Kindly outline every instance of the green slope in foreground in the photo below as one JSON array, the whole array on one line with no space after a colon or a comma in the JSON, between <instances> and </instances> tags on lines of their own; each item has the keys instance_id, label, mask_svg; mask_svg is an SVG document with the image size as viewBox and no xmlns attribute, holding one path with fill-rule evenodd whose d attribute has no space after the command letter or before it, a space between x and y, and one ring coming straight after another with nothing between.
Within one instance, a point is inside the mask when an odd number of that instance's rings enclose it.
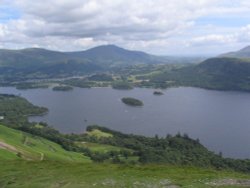
<instances>
[{"instance_id":1,"label":"green slope in foreground","mask_svg":"<svg viewBox=\"0 0 250 188\"><path fill-rule=\"evenodd\" d=\"M250 174L246 174L229 171L217 171L212 169L208 169L191 167L185 167L169 165L119 165L107 163L100 164L91 162L87 157L77 153L65 151L59 145L45 139L5 127L0 125L0 140L1 144L0 155L0 188L16 187L27 188L27 187L42 188L46 187L51 188L62 187L66 188L91 187L132 187L136 188L147 187L170 187L174 188L179 187L196 187L200 188L213 187L240 187L244 185L250 186L250 182L246 179L250 179Z\"/></svg>"},{"instance_id":2,"label":"green slope in foreground","mask_svg":"<svg viewBox=\"0 0 250 188\"><path fill-rule=\"evenodd\" d=\"M91 162L88 158L81 154L72 152L69 152L65 150L59 145L53 142L46 140L46 139L16 130L0 125L0 159L19 159L21 158L27 160L58 160L76 162Z\"/></svg>"}]
</instances>

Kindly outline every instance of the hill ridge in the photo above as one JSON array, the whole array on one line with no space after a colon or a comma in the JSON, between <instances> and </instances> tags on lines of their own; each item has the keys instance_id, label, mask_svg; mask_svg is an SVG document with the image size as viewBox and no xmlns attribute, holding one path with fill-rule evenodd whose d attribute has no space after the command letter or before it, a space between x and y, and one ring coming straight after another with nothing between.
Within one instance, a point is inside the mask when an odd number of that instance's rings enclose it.
<instances>
[{"instance_id":1,"label":"hill ridge","mask_svg":"<svg viewBox=\"0 0 250 188\"><path fill-rule=\"evenodd\" d=\"M242 58L250 58L250 45L248 46L247 46L237 51L234 51L226 53L220 55L219 57L227 57Z\"/></svg>"}]
</instances>

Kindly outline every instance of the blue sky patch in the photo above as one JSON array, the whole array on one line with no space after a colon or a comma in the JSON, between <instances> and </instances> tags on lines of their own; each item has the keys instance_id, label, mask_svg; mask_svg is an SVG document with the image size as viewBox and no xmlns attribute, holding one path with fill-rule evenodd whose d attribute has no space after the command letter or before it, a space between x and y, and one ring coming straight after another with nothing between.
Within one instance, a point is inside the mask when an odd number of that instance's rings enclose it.
<instances>
[{"instance_id":1,"label":"blue sky patch","mask_svg":"<svg viewBox=\"0 0 250 188\"><path fill-rule=\"evenodd\" d=\"M217 16L211 17L203 17L196 20L195 23L198 25L212 25L224 27L241 27L250 24L250 18L246 16L247 17L239 16L234 16L226 15L228 16L220 17L215 17Z\"/></svg>"},{"instance_id":2,"label":"blue sky patch","mask_svg":"<svg viewBox=\"0 0 250 188\"><path fill-rule=\"evenodd\" d=\"M0 6L0 23L5 23L9 21L10 20L16 19L20 18L21 14L21 12L17 9L13 7L7 6Z\"/></svg>"}]
</instances>

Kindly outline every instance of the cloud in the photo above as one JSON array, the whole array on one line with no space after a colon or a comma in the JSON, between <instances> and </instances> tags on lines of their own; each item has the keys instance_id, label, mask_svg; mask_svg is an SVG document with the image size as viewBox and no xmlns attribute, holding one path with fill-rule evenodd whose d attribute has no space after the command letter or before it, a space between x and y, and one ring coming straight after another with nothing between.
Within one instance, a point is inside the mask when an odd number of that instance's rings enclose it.
<instances>
[{"instance_id":1,"label":"cloud","mask_svg":"<svg viewBox=\"0 0 250 188\"><path fill-rule=\"evenodd\" d=\"M129 38L137 39L136 35L145 36L149 33L151 38L156 38L160 35L168 35L172 29L173 31L190 25L190 21L197 16L195 11L205 6L209 5L209 1L201 1L197 4L191 1L169 0L168 2L161 0L154 1L150 0L146 2L142 0L134 1L130 0L126 1L94 0L89 0L81 1L77 0L69 1L52 1L44 0L42 4L40 1L20 0L17 4L22 10L24 13L23 18L27 25L32 25L32 27L27 27L26 34L33 37L52 36L90 37L106 38L107 36L114 35Z\"/></svg>"},{"instance_id":2,"label":"cloud","mask_svg":"<svg viewBox=\"0 0 250 188\"><path fill-rule=\"evenodd\" d=\"M8 6L8 9L16 10L21 13L18 17L14 17L0 24L0 44L4 47L14 48L34 46L43 47L58 50L79 50L89 48L97 45L112 43L133 49L145 50L154 53L169 53L176 52L176 47L181 45L185 48L205 44L211 44L215 42L222 44L228 42L236 42L234 35L223 32L225 28L209 31L205 30L206 26L196 24L196 19L217 15L219 16L238 15L246 16L246 12L250 10L250 6L247 0L237 1L197 0L136 0L77 0L56 0L52 1L48 0L39 1L29 0L18 0L10 2L5 0L0 0L0 6ZM249 36L246 30L245 38ZM200 33L195 32L199 29ZM236 28L242 30L244 28ZM193 38L193 42L189 41Z\"/></svg>"},{"instance_id":3,"label":"cloud","mask_svg":"<svg viewBox=\"0 0 250 188\"><path fill-rule=\"evenodd\" d=\"M192 43L198 45L202 45L202 44L206 45L211 44L216 45L226 43L231 43L236 41L236 36L234 35L220 35L213 34L209 35L203 36L193 38Z\"/></svg>"},{"instance_id":4,"label":"cloud","mask_svg":"<svg viewBox=\"0 0 250 188\"><path fill-rule=\"evenodd\" d=\"M191 43L195 45L206 45L211 44L215 45L222 44L228 44L237 42L238 43L243 43L250 42L250 23L249 25L239 28L234 32L229 34L212 34L196 37L192 38Z\"/></svg>"}]
</instances>

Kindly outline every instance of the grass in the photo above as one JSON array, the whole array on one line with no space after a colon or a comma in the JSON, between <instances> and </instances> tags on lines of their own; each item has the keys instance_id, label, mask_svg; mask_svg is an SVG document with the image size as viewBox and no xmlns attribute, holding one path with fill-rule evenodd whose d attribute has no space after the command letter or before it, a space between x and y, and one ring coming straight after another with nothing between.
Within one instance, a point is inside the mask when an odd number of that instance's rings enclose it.
<instances>
[{"instance_id":1,"label":"grass","mask_svg":"<svg viewBox=\"0 0 250 188\"><path fill-rule=\"evenodd\" d=\"M10 150L0 149L0 159L13 159L17 158L17 153L19 153L22 159L23 158L29 160L61 160L65 161L86 162L90 162L90 160L86 157L81 154L64 150L60 145L37 136L33 136L33 135L9 128L2 125L0 125L0 142L2 142L6 144L11 147L15 147L16 151Z\"/></svg>"},{"instance_id":2,"label":"grass","mask_svg":"<svg viewBox=\"0 0 250 188\"><path fill-rule=\"evenodd\" d=\"M97 129L93 129L92 131L88 131L87 134L91 136L94 136L98 138L105 137L113 137L113 135L109 133L103 132Z\"/></svg>"},{"instance_id":3,"label":"grass","mask_svg":"<svg viewBox=\"0 0 250 188\"><path fill-rule=\"evenodd\" d=\"M59 161L43 161L39 162L17 161L0 161L0 187L17 187L21 188L32 187L52 187L50 188L58 187L71 188L84 187L88 188L89 187L166 187L170 185L177 185L181 187L188 187L207 188L212 186L207 183L217 179L227 179L232 178L243 179L250 178L250 175L246 175L227 171L217 171L210 169L203 169L191 167L163 166L157 165L135 166L129 166L109 164L72 163L69 162L63 163Z\"/></svg>"},{"instance_id":4,"label":"grass","mask_svg":"<svg viewBox=\"0 0 250 188\"><path fill-rule=\"evenodd\" d=\"M0 160L8 160L19 159L19 158L15 153L7 151L7 150L0 149Z\"/></svg>"}]
</instances>

